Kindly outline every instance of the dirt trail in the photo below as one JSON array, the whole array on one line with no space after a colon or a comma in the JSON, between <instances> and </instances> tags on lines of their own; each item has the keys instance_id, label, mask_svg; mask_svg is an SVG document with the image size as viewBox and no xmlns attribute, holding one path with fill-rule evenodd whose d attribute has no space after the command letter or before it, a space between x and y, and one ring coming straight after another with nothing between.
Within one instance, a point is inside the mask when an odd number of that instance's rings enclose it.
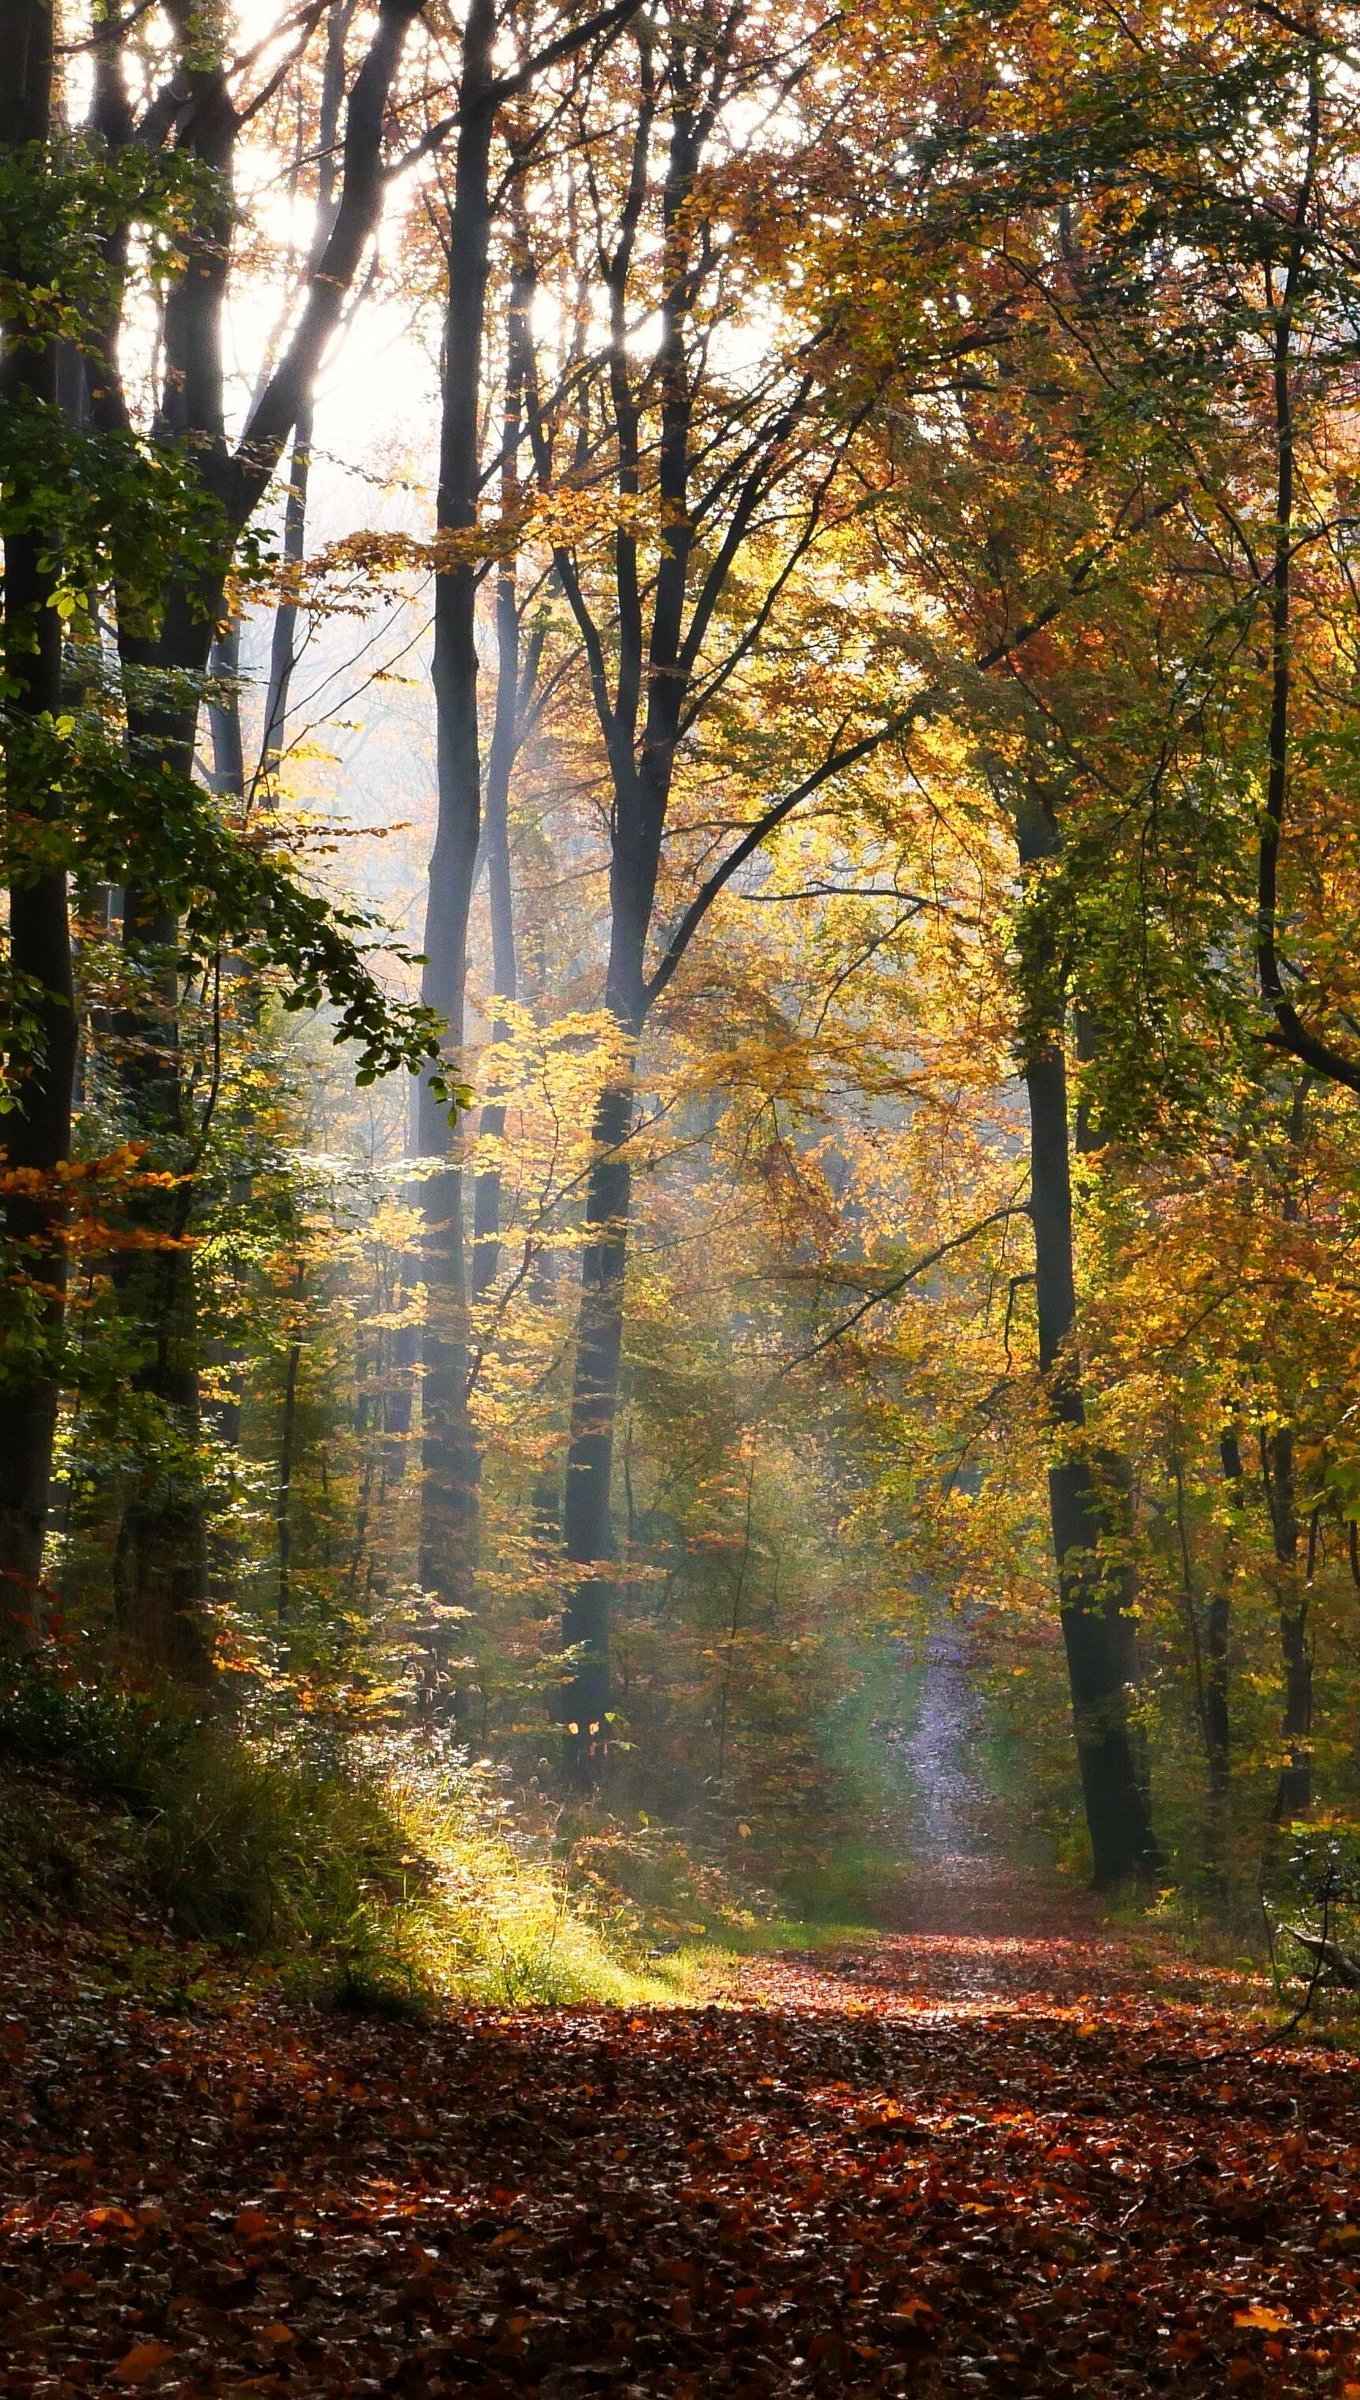
<instances>
[{"instance_id":1,"label":"dirt trail","mask_svg":"<svg viewBox=\"0 0 1360 2400\"><path fill-rule=\"evenodd\" d=\"M746 2002L877 2013L906 2020L937 2007L1059 2009L1080 2003L1094 2005L1176 1990L1238 2002L1255 1988L1248 1978L1179 1966L1170 1941L1112 1926L1098 1897L1024 1870L995 1849L940 1855L902 1874L878 1895L884 1931L826 1949L750 1963L738 1979L731 1995Z\"/></svg>"},{"instance_id":2,"label":"dirt trail","mask_svg":"<svg viewBox=\"0 0 1360 2400\"><path fill-rule=\"evenodd\" d=\"M13 1959L0 1998L0 2047L12 2084L0 2114L0 2350L6 2391L51 2400L134 2391L557 2400L588 2393L638 2400L1054 2393L1360 2394L1360 2113L1351 2063L1319 2052L1221 2060L1243 2030L1227 2013L1147 1985L1134 1950L1077 1910L1052 1906L1028 1930L911 1930L819 1957L750 1963L725 2005L685 2012L568 2011L460 2018L429 2029L354 2023L260 2002L193 2019L110 1998L71 1956Z\"/></svg>"}]
</instances>

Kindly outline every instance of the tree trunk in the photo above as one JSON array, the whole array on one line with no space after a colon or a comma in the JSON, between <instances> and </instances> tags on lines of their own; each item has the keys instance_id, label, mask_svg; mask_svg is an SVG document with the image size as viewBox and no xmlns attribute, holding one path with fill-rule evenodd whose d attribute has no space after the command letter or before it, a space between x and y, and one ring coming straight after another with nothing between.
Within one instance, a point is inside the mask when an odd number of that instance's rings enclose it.
<instances>
[{"instance_id":1,"label":"tree trunk","mask_svg":"<svg viewBox=\"0 0 1360 2400\"><path fill-rule=\"evenodd\" d=\"M1300 1545L1293 1429L1287 1422L1261 1441L1261 1472L1274 1549L1276 1594L1284 1684L1282 1731L1285 1753L1272 1808L1272 1824L1282 1825L1307 1812L1312 1800L1311 1732L1313 1704L1312 1656L1308 1636L1310 1561L1308 1578L1300 1577ZM1301 1213L1297 1170L1305 1137L1307 1101L1313 1078L1307 1067L1295 1081L1288 1127L1288 1155L1282 1211L1284 1224L1298 1224Z\"/></svg>"},{"instance_id":2,"label":"tree trunk","mask_svg":"<svg viewBox=\"0 0 1360 2400\"><path fill-rule=\"evenodd\" d=\"M436 707L438 810L427 897L421 998L444 1020L448 1055L456 1067L463 1043L468 932L481 814L476 638L477 562L472 552L480 485L479 406L490 231L490 150L495 114L493 91L494 0L473 0L465 28L460 94L461 120L450 227L437 520L447 553L436 578L433 683ZM427 1312L423 1343L420 1583L457 1607L471 1607L476 1569L479 1461L469 1410L468 1272L462 1168L455 1158L422 1184ZM448 1112L424 1079L415 1093L415 1148L423 1159L449 1158Z\"/></svg>"},{"instance_id":3,"label":"tree trunk","mask_svg":"<svg viewBox=\"0 0 1360 2400\"><path fill-rule=\"evenodd\" d=\"M613 792L610 869L610 953L604 1001L626 1039L626 1073L606 1086L597 1105L588 1193L563 1519L567 1564L578 1571L564 1615L563 1643L578 1654L561 1698L568 1777L582 1789L598 1781L608 1748L612 1598L610 1495L614 1430L619 1398L629 1222L635 1061L651 1002L646 962L678 736L702 628L684 618L694 539L690 485L695 396L687 373L685 339L693 301L687 221L701 147L694 97L699 77L697 57L684 70L678 40L671 53L676 79L661 200L666 262L654 372L660 397L656 486L667 536L657 561L646 633L637 539L626 518L642 489L643 412L629 369L629 285L655 111L653 33L644 21L638 35L642 80L634 132L633 177L616 248L605 269L610 309L609 385L622 513L613 548L618 660L613 702L606 699L597 664L591 668ZM561 551L557 569L593 660L603 656L598 627L589 623L578 579Z\"/></svg>"},{"instance_id":4,"label":"tree trunk","mask_svg":"<svg viewBox=\"0 0 1360 2400\"><path fill-rule=\"evenodd\" d=\"M1271 1823L1280 1826L1307 1812L1312 1800L1311 1736L1313 1697L1312 1655L1308 1637L1309 1594L1301 1575L1299 1555L1301 1532L1297 1512L1293 1431L1287 1424L1260 1441L1261 1473L1271 1527L1284 1690L1281 1729L1285 1753L1272 1806Z\"/></svg>"},{"instance_id":5,"label":"tree trunk","mask_svg":"<svg viewBox=\"0 0 1360 2400\"><path fill-rule=\"evenodd\" d=\"M273 619L259 783L265 806L278 806L279 778L285 753L292 678L296 663L299 614L297 583L305 553L306 519L314 422L313 402L310 393L300 410L292 444L284 521L282 555L283 580L281 594Z\"/></svg>"},{"instance_id":6,"label":"tree trunk","mask_svg":"<svg viewBox=\"0 0 1360 2400\"><path fill-rule=\"evenodd\" d=\"M301 1328L295 1322L285 1355L285 1370L276 1513L277 1545L277 1616L280 1627L286 1626L292 1615L292 1487L295 1458L298 1405L298 1389L302 1352ZM306 1264L300 1259L295 1271L293 1297L299 1316L305 1292Z\"/></svg>"},{"instance_id":7,"label":"tree trunk","mask_svg":"<svg viewBox=\"0 0 1360 2400\"><path fill-rule=\"evenodd\" d=\"M285 754L292 679L298 658L298 579L305 554L307 512L314 427L314 393L309 387L299 404L292 442L282 544L283 585L272 623L269 673L260 761L260 782L266 804L277 804L279 776ZM317 223L312 248L312 267L317 265L333 225L337 176L336 146L343 100L346 40L356 9L356 0L331 0L316 137L317 177Z\"/></svg>"},{"instance_id":8,"label":"tree trunk","mask_svg":"<svg viewBox=\"0 0 1360 2400\"><path fill-rule=\"evenodd\" d=\"M744 834L683 914L650 978L646 966L678 744L727 675L704 657L733 574L781 476L808 387L783 388L754 426L743 417L739 451L728 453L695 418L710 359L709 335L695 318L720 250L696 187L704 154L731 84L736 17L675 19L662 29L642 10L633 22L639 68L627 180L598 254L609 319L597 385L579 387L578 456L596 461L608 435L616 516L610 570L601 606L569 539L554 544L554 574L581 639L610 785L610 959L604 998L622 1037L623 1067L612 1072L595 1112L564 1509L565 1549L577 1577L562 1629L579 1662L559 1695L573 1780L593 1783L604 1758L609 1710L610 1472L620 1382L637 1054L646 1019L719 889L796 800ZM526 402L535 467L546 488L553 488L553 451L534 381ZM639 544L639 518L665 529L653 557ZM639 359L635 328L655 319L656 347ZM769 578L758 622L773 609L787 568ZM799 541L810 542L829 482L822 482ZM667 131L658 189L653 181L663 111Z\"/></svg>"},{"instance_id":9,"label":"tree trunk","mask_svg":"<svg viewBox=\"0 0 1360 2400\"><path fill-rule=\"evenodd\" d=\"M1233 1573L1237 1550L1236 1529L1229 1531L1205 1610L1203 1689L1203 1725L1207 1773L1207 1800L1205 1830L1205 1860L1211 1888L1221 1897L1227 1897L1230 1878L1232 1735L1230 1700L1230 1641ZM1223 1475L1235 1512L1241 1509L1243 1471L1239 1440L1235 1428L1229 1426L1220 1437L1219 1452Z\"/></svg>"},{"instance_id":10,"label":"tree trunk","mask_svg":"<svg viewBox=\"0 0 1360 2400\"><path fill-rule=\"evenodd\" d=\"M240 805L245 795L245 769L240 703L240 619L234 614L213 645L210 661L211 673L221 686L208 701L208 713L212 763L210 784L218 796Z\"/></svg>"},{"instance_id":11,"label":"tree trunk","mask_svg":"<svg viewBox=\"0 0 1360 2400\"><path fill-rule=\"evenodd\" d=\"M569 1569L575 1569L563 1622L563 1646L577 1653L562 1699L569 1775L580 1789L593 1785L607 1751L610 1696L609 1641L612 1610L612 1535L610 1509L613 1446L619 1394L632 1169L627 1148L635 1103L631 1081L607 1086L598 1101L593 1128L594 1153L589 1180L563 1520L565 1553Z\"/></svg>"},{"instance_id":12,"label":"tree trunk","mask_svg":"<svg viewBox=\"0 0 1360 2400\"><path fill-rule=\"evenodd\" d=\"M169 1190L149 1190L138 1204L139 1229L160 1246L135 1259L122 1278L125 1310L136 1326L143 1351L132 1384L150 1403L150 1440L133 1469L115 1555L115 1596L122 1635L147 1665L203 1683L210 1671L204 1617L209 1591L195 1280L191 1253L179 1246L188 1228L197 1130L188 1121L181 1056L179 922L155 890L130 880L124 894L123 939L132 970L148 996L126 1012L121 1029L122 1075L130 1116L156 1167L181 1179ZM159 441L191 449L206 490L220 497L228 483L223 396L222 317L233 221L230 178L238 127L224 60L218 56L190 68L187 148L211 180L211 205L165 306L165 377L156 431ZM160 777L187 782L195 768L198 700L185 694L185 681L205 672L219 623L226 561L208 560L197 587L177 582L168 590L158 637L150 643L122 638L123 663L137 674L139 697L128 706L129 743L140 773L152 790Z\"/></svg>"},{"instance_id":13,"label":"tree trunk","mask_svg":"<svg viewBox=\"0 0 1360 2400\"><path fill-rule=\"evenodd\" d=\"M483 836L487 868L493 987L497 1000L513 1002L517 998L518 980L509 835L509 795L522 714L520 617L515 555L511 550L501 559L496 592L497 685L494 721L487 762ZM520 493L519 466L528 342L527 313L533 290L532 276L521 269L512 284L507 315L507 356L500 495L502 525L513 528ZM474 1301L483 1298L495 1282L500 1262L500 1175L493 1151L491 1163L480 1170L474 1185L472 1290ZM506 1121L505 1105L492 1100L481 1110L478 1137L499 1145ZM493 1018L493 1040L504 1043L510 1029L499 1013Z\"/></svg>"},{"instance_id":14,"label":"tree trunk","mask_svg":"<svg viewBox=\"0 0 1360 2400\"><path fill-rule=\"evenodd\" d=\"M1134 1573L1128 1557L1131 1477L1126 1460L1094 1449L1086 1438L1086 1410L1074 1345L1076 1308L1068 1088L1061 1000L1048 993L1046 1032L1034 1040L1024 1068L1031 1130L1032 1210L1040 1359L1061 1454L1049 1470L1050 1517L1078 1761L1097 1889L1146 1872L1155 1855L1148 1794L1129 1708L1137 1679ZM1017 816L1022 866L1031 866L1056 849L1057 831L1036 802ZM1040 953L1029 961L1043 976L1052 963Z\"/></svg>"},{"instance_id":15,"label":"tree trunk","mask_svg":"<svg viewBox=\"0 0 1360 2400\"><path fill-rule=\"evenodd\" d=\"M242 443L228 455L223 414L222 311L231 254L229 175L238 127L223 59L208 55L207 29L189 0L175 0L171 10L189 68L182 140L211 178L212 204L166 304L164 385L156 438L183 446L207 495L223 510L223 532L192 581L170 582L155 643L123 642L125 662L151 680L146 705L129 711L129 744L152 792L161 772L187 778L194 764L197 705L183 690L207 665L234 550L310 398L319 364L383 205L382 145L388 95L419 0L382 0L365 59L351 89L346 122L341 193L333 225L311 267L303 307L284 354L253 407ZM117 1595L128 1636L153 1663L196 1674L206 1671L200 1610L207 1593L206 1497L201 1473L196 1311L189 1254L170 1249L159 1256L146 1292L146 1357L138 1381L159 1412L158 1436L132 1481L118 1547ZM134 1120L183 1176L171 1202L153 1195L147 1202L146 1230L183 1236L192 1206L193 1143L184 1118L179 1045L178 924L154 892L131 884L125 896L124 939L152 969L157 988L151 1007L130 1014L124 1026L125 1074ZM110 417L127 421L112 347L102 368ZM155 676L175 678L156 692Z\"/></svg>"},{"instance_id":16,"label":"tree trunk","mask_svg":"<svg viewBox=\"0 0 1360 2400\"><path fill-rule=\"evenodd\" d=\"M27 1288L20 1303L30 1315L25 1337L13 1343L4 1378L5 1438L0 1447L0 1640L30 1645L41 1632L42 1565L58 1399L66 1281L64 1211L56 1174L69 1154L77 1033L66 876L61 868L41 866L41 827L61 811L40 729L62 713L62 626L52 603L57 576L38 525L6 538L3 649L8 698L4 765L11 840L22 859L22 819L39 833L34 870L12 869L9 893L10 973L35 1024L31 1060L21 1064L15 1103L3 1121L5 1166L39 1179L31 1190L6 1196L3 1229ZM0 110L0 138L9 151L44 144L50 132L53 80L52 9L44 0L15 0L0 11L6 66ZM57 412L58 349L55 341L28 342L14 327L4 329L0 387L7 410L40 416ZM19 283L24 269L20 259L7 270Z\"/></svg>"}]
</instances>

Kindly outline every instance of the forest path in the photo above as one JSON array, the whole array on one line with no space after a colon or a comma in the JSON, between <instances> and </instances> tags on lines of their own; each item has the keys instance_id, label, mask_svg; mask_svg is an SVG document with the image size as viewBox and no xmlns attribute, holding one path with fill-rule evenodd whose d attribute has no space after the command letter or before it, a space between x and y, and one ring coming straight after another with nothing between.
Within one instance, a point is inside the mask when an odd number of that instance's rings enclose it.
<instances>
[{"instance_id":1,"label":"forest path","mask_svg":"<svg viewBox=\"0 0 1360 2400\"><path fill-rule=\"evenodd\" d=\"M262 1998L191 2016L117 1994L73 1951L12 1954L0 1978L0 2271L3 2389L30 2400L154 2393L389 2400L766 2400L1064 2394L1360 2395L1360 2112L1353 2061L1314 2049L1250 2057L1243 2018L1194 1989L1152 1989L1139 1951L1081 1910L1059 1907L1027 1931L901 1932L806 1958L750 1962L726 2005L675 2011L572 2010L458 2016L428 2027L353 2022Z\"/></svg>"},{"instance_id":2,"label":"forest path","mask_svg":"<svg viewBox=\"0 0 1360 2400\"><path fill-rule=\"evenodd\" d=\"M882 1912L889 1929L817 1949L743 1961L726 1995L746 2005L785 2006L909 2018L937 2009L1092 2010L1177 1991L1199 1997L1217 1981L1226 1994L1237 1989L1237 1979L1197 1967L1179 1967L1168 1943L1125 1933L1106 1924L1093 1897L1058 1892L999 1863L980 1872L965 1873L974 1862L951 1859L947 1878L908 1877L884 1893Z\"/></svg>"}]
</instances>

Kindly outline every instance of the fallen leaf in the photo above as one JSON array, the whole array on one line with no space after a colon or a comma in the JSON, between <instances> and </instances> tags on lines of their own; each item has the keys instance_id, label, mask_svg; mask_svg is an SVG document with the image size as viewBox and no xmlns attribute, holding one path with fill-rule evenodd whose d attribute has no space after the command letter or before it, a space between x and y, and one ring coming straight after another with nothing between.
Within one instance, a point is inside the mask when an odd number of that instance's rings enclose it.
<instances>
[{"instance_id":1,"label":"fallen leaf","mask_svg":"<svg viewBox=\"0 0 1360 2400\"><path fill-rule=\"evenodd\" d=\"M233 2229L244 2241L253 2246L266 2242L275 2236L279 2229L276 2220L270 2217L268 2213L256 2207L249 2207L238 2212L233 2220Z\"/></svg>"},{"instance_id":2,"label":"fallen leaf","mask_svg":"<svg viewBox=\"0 0 1360 2400\"><path fill-rule=\"evenodd\" d=\"M131 2385L137 2385L143 2382L174 2357L175 2353L169 2345L154 2340L132 2346L113 2370L118 2381Z\"/></svg>"}]
</instances>

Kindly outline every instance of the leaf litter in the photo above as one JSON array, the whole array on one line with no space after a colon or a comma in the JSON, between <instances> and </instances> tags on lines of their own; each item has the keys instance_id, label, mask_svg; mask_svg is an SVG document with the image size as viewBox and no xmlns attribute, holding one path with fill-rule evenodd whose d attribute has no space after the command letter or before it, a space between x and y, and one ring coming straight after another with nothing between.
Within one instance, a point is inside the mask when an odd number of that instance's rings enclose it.
<instances>
[{"instance_id":1,"label":"leaf litter","mask_svg":"<svg viewBox=\"0 0 1360 2400\"><path fill-rule=\"evenodd\" d=\"M424 2027L338 2018L267 1993L186 2016L106 1988L77 1949L35 1944L0 1979L0 2350L5 2392L35 2400L79 2394L248 2393L551 2400L602 2393L637 2400L709 2400L710 2395L1332 2394L1360 2400L1360 2103L1352 2060L1314 2047L1253 2055L1232 2004L1153 1992L1129 1944L1071 1922L1019 1934L901 1934L822 1955L746 1963L711 2007L635 2012L586 2008L459 2015Z\"/></svg>"}]
</instances>

